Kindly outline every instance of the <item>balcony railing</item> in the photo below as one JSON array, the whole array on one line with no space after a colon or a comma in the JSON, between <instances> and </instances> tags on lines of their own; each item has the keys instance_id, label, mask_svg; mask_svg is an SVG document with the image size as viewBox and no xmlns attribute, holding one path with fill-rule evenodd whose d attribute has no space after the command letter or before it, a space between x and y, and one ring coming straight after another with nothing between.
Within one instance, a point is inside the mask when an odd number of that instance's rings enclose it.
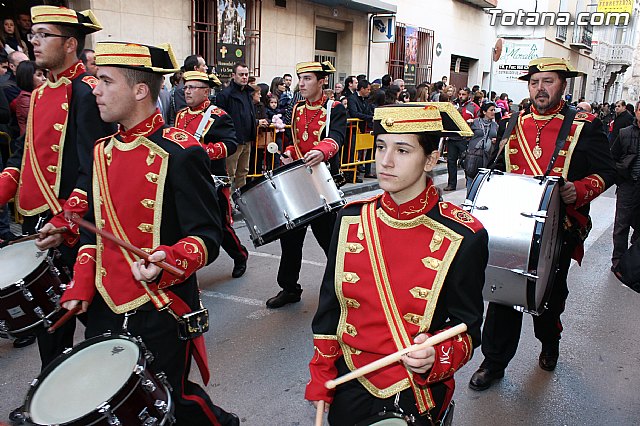
<instances>
[{"instance_id":1,"label":"balcony railing","mask_svg":"<svg viewBox=\"0 0 640 426\"><path fill-rule=\"evenodd\" d=\"M601 42L594 46L592 53L592 57L597 61L604 63L606 65L631 65L633 58L634 49L633 46L625 44L610 44Z\"/></svg>"},{"instance_id":2,"label":"balcony railing","mask_svg":"<svg viewBox=\"0 0 640 426\"><path fill-rule=\"evenodd\" d=\"M591 25L587 26L578 26L574 26L573 39L570 45L573 48L581 49L585 49L592 50L592 45L593 29Z\"/></svg>"}]
</instances>

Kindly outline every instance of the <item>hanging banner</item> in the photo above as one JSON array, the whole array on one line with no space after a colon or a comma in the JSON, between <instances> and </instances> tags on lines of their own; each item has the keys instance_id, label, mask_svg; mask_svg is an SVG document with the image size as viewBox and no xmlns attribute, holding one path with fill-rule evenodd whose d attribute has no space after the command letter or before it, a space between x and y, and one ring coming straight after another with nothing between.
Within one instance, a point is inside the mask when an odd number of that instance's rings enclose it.
<instances>
[{"instance_id":1,"label":"hanging banner","mask_svg":"<svg viewBox=\"0 0 640 426\"><path fill-rule=\"evenodd\" d=\"M418 50L418 29L413 27L406 27L405 38L405 58L404 77L403 79L406 85L416 85L416 74Z\"/></svg>"},{"instance_id":2,"label":"hanging banner","mask_svg":"<svg viewBox=\"0 0 640 426\"><path fill-rule=\"evenodd\" d=\"M233 65L238 62L246 62L245 57L245 34L244 30L246 25L246 0L218 0L218 8L217 13L218 25L217 38L216 69L219 77L228 78L232 75Z\"/></svg>"}]
</instances>

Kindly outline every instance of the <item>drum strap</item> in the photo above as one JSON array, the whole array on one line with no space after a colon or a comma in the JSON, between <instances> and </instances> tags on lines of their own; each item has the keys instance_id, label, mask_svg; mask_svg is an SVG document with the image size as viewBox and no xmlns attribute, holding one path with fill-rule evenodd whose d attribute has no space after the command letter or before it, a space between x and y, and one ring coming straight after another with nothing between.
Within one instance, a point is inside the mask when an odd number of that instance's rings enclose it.
<instances>
[{"instance_id":1,"label":"drum strap","mask_svg":"<svg viewBox=\"0 0 640 426\"><path fill-rule=\"evenodd\" d=\"M214 105L210 105L204 112L202 115L202 118L196 131L194 135L199 142L201 138L204 130L204 129L208 122L213 110L213 109L217 107Z\"/></svg>"},{"instance_id":2,"label":"drum strap","mask_svg":"<svg viewBox=\"0 0 640 426\"><path fill-rule=\"evenodd\" d=\"M554 152L551 158L546 171L544 175L544 178L548 177L554 166L560 151L564 146L572 125L577 112L577 109L569 105L564 115L564 119L560 129L558 135Z\"/></svg>"}]
</instances>

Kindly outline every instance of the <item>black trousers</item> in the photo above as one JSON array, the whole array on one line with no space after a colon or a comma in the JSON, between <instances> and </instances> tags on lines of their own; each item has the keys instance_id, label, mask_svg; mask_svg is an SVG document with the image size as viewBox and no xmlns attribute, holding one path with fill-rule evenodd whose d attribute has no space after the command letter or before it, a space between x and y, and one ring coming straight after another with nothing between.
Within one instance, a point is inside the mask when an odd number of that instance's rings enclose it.
<instances>
[{"instance_id":1,"label":"black trousers","mask_svg":"<svg viewBox=\"0 0 640 426\"><path fill-rule=\"evenodd\" d=\"M298 282L302 263L302 252L307 226L311 226L313 234L327 256L336 219L336 212L329 213L325 213L312 221L309 225L294 229L287 232L280 238L281 252L281 257L278 271L277 280L280 287L287 292L301 294L302 288Z\"/></svg>"},{"instance_id":2,"label":"black trousers","mask_svg":"<svg viewBox=\"0 0 640 426\"><path fill-rule=\"evenodd\" d=\"M489 302L482 334L482 351L485 357L482 366L494 370L504 369L515 355L518 345L521 332L523 313L517 311L511 307ZM532 316L534 325L534 331L536 338L544 344L556 344L560 339L563 328L560 317L565 308L565 304L568 294L567 277L571 261L571 256L578 243L573 239L566 237L562 246L558 261L558 269L547 305L549 307L539 316ZM492 285L488 281L485 285Z\"/></svg>"},{"instance_id":3,"label":"black trousers","mask_svg":"<svg viewBox=\"0 0 640 426\"><path fill-rule=\"evenodd\" d=\"M223 238L221 246L234 261L237 262L245 261L248 257L248 252L245 246L241 243L232 226L232 221L229 197L229 187L218 187L217 193L218 202L221 213L224 215L223 232Z\"/></svg>"},{"instance_id":4,"label":"black trousers","mask_svg":"<svg viewBox=\"0 0 640 426\"><path fill-rule=\"evenodd\" d=\"M456 188L457 182L457 176L458 162L465 152L466 152L467 148L468 141L463 139L458 140L454 139L450 139L446 141L447 145L447 160L448 182L448 186Z\"/></svg>"},{"instance_id":5,"label":"black trousers","mask_svg":"<svg viewBox=\"0 0 640 426\"><path fill-rule=\"evenodd\" d=\"M135 337L140 337L146 347L154 356L154 360L150 365L155 373L164 372L173 389L172 396L175 405L174 414L176 418L176 426L236 425L237 421L229 413L214 405L204 389L197 384L188 380L191 365L192 342L178 339L178 334L176 320L166 311L159 312L148 303L140 308L128 317L128 333ZM106 304L100 294L96 294L87 313L87 319L86 338L97 336L109 331L118 334L123 334L122 327L125 316L121 314L115 314Z\"/></svg>"},{"instance_id":6,"label":"black trousers","mask_svg":"<svg viewBox=\"0 0 640 426\"><path fill-rule=\"evenodd\" d=\"M619 262L620 258L629 248L629 237L630 229L633 228L633 232L631 238L631 243L635 242L640 235L640 181L634 182L630 180L618 183L616 193L616 208L613 233L613 243L612 264L615 266Z\"/></svg>"},{"instance_id":7,"label":"black trousers","mask_svg":"<svg viewBox=\"0 0 640 426\"><path fill-rule=\"evenodd\" d=\"M73 346L73 339L76 327L76 317L73 317L53 333L49 334L44 327L37 327L35 333L37 339L39 352L42 370L66 349ZM78 250L78 246L72 247L62 244L57 248L61 255L60 260L62 264L67 270L72 277L73 269ZM50 219L51 215L40 215L25 217L22 227L24 234L30 235L36 233L36 227L40 218L43 217L43 223ZM83 321L85 317L81 315L79 320Z\"/></svg>"},{"instance_id":8,"label":"black trousers","mask_svg":"<svg viewBox=\"0 0 640 426\"><path fill-rule=\"evenodd\" d=\"M382 399L373 395L357 380L352 380L337 387L328 415L328 423L333 426L352 426L362 422L375 416L382 411L390 412L398 412L395 408L395 395L388 398ZM431 426L431 422L427 416L430 412L435 422L443 406L446 390L443 384L435 384L432 389L435 406L427 415L421 416L418 411L414 394L411 388L401 391L398 404L405 415L413 415L415 419L415 425ZM338 375L341 376L349 372L342 358L337 363Z\"/></svg>"}]
</instances>

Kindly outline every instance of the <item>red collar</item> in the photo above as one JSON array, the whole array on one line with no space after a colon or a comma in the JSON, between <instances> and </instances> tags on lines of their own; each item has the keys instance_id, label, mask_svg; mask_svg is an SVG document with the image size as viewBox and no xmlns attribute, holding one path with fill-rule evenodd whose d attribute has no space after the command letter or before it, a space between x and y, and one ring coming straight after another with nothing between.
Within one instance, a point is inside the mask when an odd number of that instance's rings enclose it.
<instances>
[{"instance_id":1,"label":"red collar","mask_svg":"<svg viewBox=\"0 0 640 426\"><path fill-rule=\"evenodd\" d=\"M419 216L423 215L433 208L439 200L439 194L431 179L429 179L425 190L412 200L408 202L398 205L393 200L388 192L384 192L381 198L381 205L383 210L390 216L396 219L405 220L409 220Z\"/></svg>"},{"instance_id":2,"label":"red collar","mask_svg":"<svg viewBox=\"0 0 640 426\"><path fill-rule=\"evenodd\" d=\"M324 104L326 100L326 96L323 94L319 100L312 102L306 101L306 105L311 106L319 106L324 105Z\"/></svg>"},{"instance_id":3,"label":"red collar","mask_svg":"<svg viewBox=\"0 0 640 426\"><path fill-rule=\"evenodd\" d=\"M54 82L58 80L63 77L72 80L85 73L86 73L86 69L84 65L80 60L70 67L62 72L55 76L51 72L51 78Z\"/></svg>"},{"instance_id":4,"label":"red collar","mask_svg":"<svg viewBox=\"0 0 640 426\"><path fill-rule=\"evenodd\" d=\"M562 99L559 104L555 107L547 111L543 114L537 111L534 105L532 103L531 108L531 112L534 114L544 116L550 116L556 114L561 111L561 110L564 106L565 103Z\"/></svg>"},{"instance_id":5,"label":"red collar","mask_svg":"<svg viewBox=\"0 0 640 426\"><path fill-rule=\"evenodd\" d=\"M130 129L125 131L121 125L118 126L118 132L123 142L132 142L140 136L146 136L155 132L162 127L165 123L159 110L156 109L155 113L150 116Z\"/></svg>"},{"instance_id":6,"label":"red collar","mask_svg":"<svg viewBox=\"0 0 640 426\"><path fill-rule=\"evenodd\" d=\"M197 106L193 108L190 108L190 111L195 112L200 112L205 110L210 106L210 102L209 100L205 100L204 102Z\"/></svg>"}]
</instances>

